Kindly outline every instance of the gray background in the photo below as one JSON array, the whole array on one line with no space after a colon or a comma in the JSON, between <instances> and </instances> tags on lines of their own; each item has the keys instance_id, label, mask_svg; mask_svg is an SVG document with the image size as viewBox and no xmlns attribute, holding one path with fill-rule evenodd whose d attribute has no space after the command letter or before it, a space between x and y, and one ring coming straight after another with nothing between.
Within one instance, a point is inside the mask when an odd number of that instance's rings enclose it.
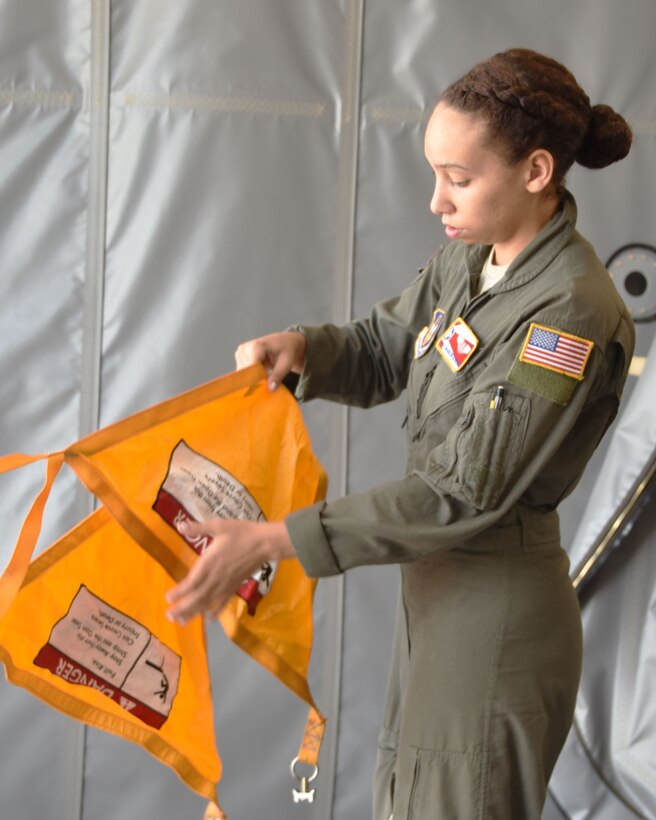
<instances>
[{"instance_id":1,"label":"gray background","mask_svg":"<svg viewBox=\"0 0 656 820\"><path fill-rule=\"evenodd\" d=\"M573 171L568 181L579 202L580 226L604 260L626 243L656 243L655 78L653 50L656 10L652 0L523 0L376 0L85 0L0 0L0 453L55 451L94 429L231 369L238 342L298 322L316 323L362 315L374 301L399 291L445 238L428 208L432 177L423 157L423 129L439 91L476 61L511 45L531 46L567 63L593 100L615 106L635 127L635 145L627 161L602 172ZM209 630L218 740L224 768L220 800L233 820L305 818L359 820L370 814L370 783L385 684L398 581L395 568L358 570L320 584L312 680L316 699L330 719L314 806L292 806L288 765L298 747L305 719L305 706L224 639L219 628ZM85 730L4 681L0 683L0 815L9 820L153 820L202 817L205 802L141 749L94 730ZM317 452L329 471L332 497L399 475L404 464L401 402L363 413L317 404L303 408ZM564 815L551 800L544 818L656 817L654 793L626 782L614 786L632 799L616 803L629 814L603 814L612 765L595 801L580 775L590 761L575 745L557 791ZM41 473L38 467L0 478L0 568L4 566ZM80 519L91 503L66 471L53 492L39 549ZM582 485L563 507L563 532L570 547L605 454L601 451ZM608 564L603 611L619 607L626 593L625 568ZM637 353L647 355L654 326L640 325ZM603 648L608 633L588 621L589 644ZM649 526L632 554L647 555ZM604 698L596 706L603 748Z\"/></svg>"}]
</instances>

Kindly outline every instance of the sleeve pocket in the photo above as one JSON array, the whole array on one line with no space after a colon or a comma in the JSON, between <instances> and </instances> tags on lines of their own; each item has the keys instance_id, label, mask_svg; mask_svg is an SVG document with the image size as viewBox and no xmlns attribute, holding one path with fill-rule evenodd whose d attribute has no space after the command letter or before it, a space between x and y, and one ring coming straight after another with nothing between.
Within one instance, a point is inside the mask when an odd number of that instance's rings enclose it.
<instances>
[{"instance_id":1,"label":"sleeve pocket","mask_svg":"<svg viewBox=\"0 0 656 820\"><path fill-rule=\"evenodd\" d=\"M467 404L457 436L452 436L447 448L449 464L437 483L448 492L461 494L473 507L481 510L494 508L498 503L504 491L512 482L512 476L521 454L529 418L530 404L528 399L519 395L505 394L501 405L493 410L494 391L473 395Z\"/></svg>"}]
</instances>

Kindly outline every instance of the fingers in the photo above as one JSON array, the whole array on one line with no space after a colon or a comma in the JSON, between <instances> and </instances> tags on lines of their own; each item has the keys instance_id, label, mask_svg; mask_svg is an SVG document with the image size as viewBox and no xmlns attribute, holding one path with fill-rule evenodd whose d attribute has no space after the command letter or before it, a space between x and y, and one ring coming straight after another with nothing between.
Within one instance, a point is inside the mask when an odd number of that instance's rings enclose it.
<instances>
[{"instance_id":1,"label":"fingers","mask_svg":"<svg viewBox=\"0 0 656 820\"><path fill-rule=\"evenodd\" d=\"M236 367L240 369L258 363L264 364L268 371L267 383L270 390L275 390L289 372L291 368L292 358L285 348L281 340L276 338L283 335L279 334L272 337L264 337L244 343L238 347L235 353Z\"/></svg>"},{"instance_id":2,"label":"fingers","mask_svg":"<svg viewBox=\"0 0 656 820\"><path fill-rule=\"evenodd\" d=\"M201 556L184 579L175 587L166 593L166 600L171 605L165 614L171 620L183 624L192 618L208 609L214 602L214 598L211 580L202 564Z\"/></svg>"},{"instance_id":3,"label":"fingers","mask_svg":"<svg viewBox=\"0 0 656 820\"><path fill-rule=\"evenodd\" d=\"M284 379L290 372L292 368L292 358L288 353L282 352L275 361L275 365L270 369L267 381L269 389L274 392Z\"/></svg>"},{"instance_id":4,"label":"fingers","mask_svg":"<svg viewBox=\"0 0 656 820\"><path fill-rule=\"evenodd\" d=\"M268 364L268 355L266 347L263 340L257 339L241 343L235 352L236 369L242 369L257 363Z\"/></svg>"},{"instance_id":5,"label":"fingers","mask_svg":"<svg viewBox=\"0 0 656 820\"><path fill-rule=\"evenodd\" d=\"M186 539L196 539L203 536L216 534L219 528L215 519L203 522L195 521L186 518L177 522L177 529Z\"/></svg>"},{"instance_id":6,"label":"fingers","mask_svg":"<svg viewBox=\"0 0 656 820\"><path fill-rule=\"evenodd\" d=\"M208 549L196 562L183 580L167 592L165 597L170 606L166 613L168 619L183 624L191 618L209 608L216 608L216 596L213 590L213 579L215 574L212 570L209 560L205 560L212 543L211 541ZM220 529L220 522L215 521L203 522L196 522L185 520L178 523L178 529L185 538L190 541L207 535L214 536Z\"/></svg>"},{"instance_id":7,"label":"fingers","mask_svg":"<svg viewBox=\"0 0 656 820\"><path fill-rule=\"evenodd\" d=\"M170 605L166 613L169 619L183 624L196 615L209 611L215 614L221 610L243 582L262 562L267 557L260 555L264 525L251 522L215 518L204 522L182 521L177 527L187 541L192 542L197 538L211 536L211 540L203 553L196 561L185 578L173 588L166 593L166 599Z\"/></svg>"},{"instance_id":8,"label":"fingers","mask_svg":"<svg viewBox=\"0 0 656 820\"><path fill-rule=\"evenodd\" d=\"M166 599L170 605L166 613L168 619L183 625L196 616L208 612L215 616L222 610L236 590L230 590L226 588L219 588L201 573L194 573L193 569L199 566L198 562L183 581L166 594Z\"/></svg>"},{"instance_id":9,"label":"fingers","mask_svg":"<svg viewBox=\"0 0 656 820\"><path fill-rule=\"evenodd\" d=\"M166 593L166 600L170 603L174 603L188 596L202 594L203 589L203 585L207 577L202 568L202 555L193 566L185 578L173 588ZM179 531L186 537L192 540L196 536L207 535L210 533L203 533L197 522L192 522L183 521L178 526Z\"/></svg>"},{"instance_id":10,"label":"fingers","mask_svg":"<svg viewBox=\"0 0 656 820\"><path fill-rule=\"evenodd\" d=\"M268 371L268 385L270 390L275 390L287 375L293 370L300 373L303 367L306 343L305 337L301 333L295 331L272 334L240 344L235 353L236 368L240 369L258 363L264 364Z\"/></svg>"}]
</instances>

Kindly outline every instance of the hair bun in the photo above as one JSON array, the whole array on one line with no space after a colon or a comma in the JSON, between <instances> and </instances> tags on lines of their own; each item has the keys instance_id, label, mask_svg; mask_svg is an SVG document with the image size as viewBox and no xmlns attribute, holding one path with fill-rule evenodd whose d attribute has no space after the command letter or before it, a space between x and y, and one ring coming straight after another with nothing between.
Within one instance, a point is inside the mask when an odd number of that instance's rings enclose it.
<instances>
[{"instance_id":1,"label":"hair bun","mask_svg":"<svg viewBox=\"0 0 656 820\"><path fill-rule=\"evenodd\" d=\"M632 141L632 130L624 118L607 105L594 105L591 110L591 116L588 130L579 149L576 160L581 165L588 168L602 168L622 159L628 154Z\"/></svg>"}]
</instances>

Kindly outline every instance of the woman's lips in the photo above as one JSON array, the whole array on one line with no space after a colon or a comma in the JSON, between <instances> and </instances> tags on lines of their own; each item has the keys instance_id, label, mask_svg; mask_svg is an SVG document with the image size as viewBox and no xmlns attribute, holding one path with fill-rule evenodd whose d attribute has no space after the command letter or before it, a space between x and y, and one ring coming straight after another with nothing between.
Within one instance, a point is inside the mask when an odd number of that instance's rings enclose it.
<instances>
[{"instance_id":1,"label":"woman's lips","mask_svg":"<svg viewBox=\"0 0 656 820\"><path fill-rule=\"evenodd\" d=\"M446 234L449 239L455 239L459 237L462 233L462 229L452 227L448 225L444 225Z\"/></svg>"}]
</instances>

